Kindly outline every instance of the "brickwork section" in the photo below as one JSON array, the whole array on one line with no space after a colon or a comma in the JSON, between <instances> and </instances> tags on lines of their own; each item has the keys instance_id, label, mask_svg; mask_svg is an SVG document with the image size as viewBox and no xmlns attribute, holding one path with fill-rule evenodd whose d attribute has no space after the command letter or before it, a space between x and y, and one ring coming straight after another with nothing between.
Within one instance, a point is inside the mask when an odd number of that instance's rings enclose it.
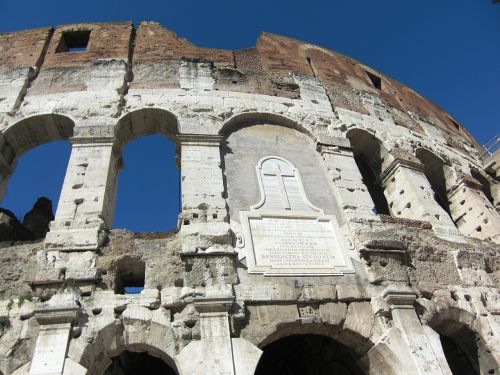
<instances>
[{"instance_id":1,"label":"brickwork section","mask_svg":"<svg viewBox=\"0 0 500 375\"><path fill-rule=\"evenodd\" d=\"M88 72L81 67L107 59L127 59L133 46L133 68L134 78L130 85L133 88L179 88L178 78L182 60L192 63L207 62L212 65L211 74L214 81L213 89L219 90L268 95L296 99L300 98L300 91L294 80L294 76L316 77L325 89L334 108L344 108L364 114L372 114L371 109L366 107L361 97L367 92L378 100L386 109L387 114L396 124L422 134L425 130L409 115L417 112L421 120L441 129L449 146L468 152L464 143L478 145L468 132L441 109L405 86L381 74L346 56L293 39L266 33L261 34L254 48L232 51L198 47L155 22L142 22L134 33L132 23L94 23L59 26L50 38L51 29L38 29L0 35L0 70L8 67L35 66L41 59L45 43L50 40L41 72L30 93L80 91L87 90L89 85L86 79ZM77 52L60 52L65 33L90 32L86 50ZM380 88L375 87L367 72L373 74L380 79ZM66 71L51 71L48 75L42 73L55 68ZM57 85L57 81L65 81L71 84ZM158 72L153 80L151 72Z\"/></svg>"},{"instance_id":2,"label":"brickwork section","mask_svg":"<svg viewBox=\"0 0 500 375\"><path fill-rule=\"evenodd\" d=\"M78 66L94 62L99 59L106 59L117 58L128 59L130 40L132 29L132 23L90 23L88 24L82 24L61 26L56 29L50 43L43 67L45 69L57 67ZM58 48L64 33L78 32L79 31L91 31L86 51L72 52L58 52Z\"/></svg>"},{"instance_id":3,"label":"brickwork section","mask_svg":"<svg viewBox=\"0 0 500 375\"><path fill-rule=\"evenodd\" d=\"M166 61L178 61L182 58L201 59L206 59L212 61L217 64L232 66L234 65L232 51L216 49L200 48L185 39L179 38L171 31L156 23L148 23L142 22L137 30L134 53L134 63Z\"/></svg>"},{"instance_id":4,"label":"brickwork section","mask_svg":"<svg viewBox=\"0 0 500 375\"><path fill-rule=\"evenodd\" d=\"M51 28L41 28L39 29L28 30L10 33L4 33L0 34L0 71L9 69L36 66L41 57L44 47L51 34Z\"/></svg>"}]
</instances>

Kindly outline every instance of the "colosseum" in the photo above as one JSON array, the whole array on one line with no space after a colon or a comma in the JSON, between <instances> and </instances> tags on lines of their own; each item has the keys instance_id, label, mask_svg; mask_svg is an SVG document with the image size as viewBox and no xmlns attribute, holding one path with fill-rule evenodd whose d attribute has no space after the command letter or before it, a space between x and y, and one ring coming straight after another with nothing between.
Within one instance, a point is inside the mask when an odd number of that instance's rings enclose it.
<instances>
[{"instance_id":1,"label":"colosseum","mask_svg":"<svg viewBox=\"0 0 500 375\"><path fill-rule=\"evenodd\" d=\"M212 375L441 374L500 374L500 193L498 153L490 156L452 116L404 85L348 57L311 44L263 32L253 48L234 51L200 48L154 22L77 24L0 34L0 169L2 197L20 156L39 145L58 140L69 140L72 149L55 213L42 198L22 222L3 208L0 223L0 374L63 375L202 374ZM139 233L112 229L118 175L122 164L122 150L130 140L159 133L175 144L180 177L181 206L176 229L166 233Z\"/></svg>"}]
</instances>

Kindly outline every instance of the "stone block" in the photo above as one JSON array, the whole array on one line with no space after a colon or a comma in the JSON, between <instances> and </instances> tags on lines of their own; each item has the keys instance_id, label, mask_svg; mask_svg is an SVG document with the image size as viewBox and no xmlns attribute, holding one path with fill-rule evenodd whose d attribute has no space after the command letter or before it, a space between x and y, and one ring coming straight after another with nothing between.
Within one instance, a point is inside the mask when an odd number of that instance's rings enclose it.
<instances>
[{"instance_id":1,"label":"stone block","mask_svg":"<svg viewBox=\"0 0 500 375\"><path fill-rule=\"evenodd\" d=\"M356 301L361 301L368 300L369 296L364 286L357 284L339 284L336 286L337 292L337 297L339 301L347 302Z\"/></svg>"},{"instance_id":2,"label":"stone block","mask_svg":"<svg viewBox=\"0 0 500 375\"><path fill-rule=\"evenodd\" d=\"M369 337L373 326L374 320L374 315L371 306L369 302L353 302L349 304L349 305L345 322L343 328L354 332L365 338Z\"/></svg>"},{"instance_id":3,"label":"stone block","mask_svg":"<svg viewBox=\"0 0 500 375\"><path fill-rule=\"evenodd\" d=\"M294 303L294 305L262 305L256 307L257 318L261 324L277 324L283 322L288 322L297 320L299 317L297 307Z\"/></svg>"},{"instance_id":4,"label":"stone block","mask_svg":"<svg viewBox=\"0 0 500 375\"><path fill-rule=\"evenodd\" d=\"M341 325L344 321L346 317L347 307L346 303L336 302L337 303L331 302L319 305L319 314L322 322L329 324L336 325Z\"/></svg>"}]
</instances>

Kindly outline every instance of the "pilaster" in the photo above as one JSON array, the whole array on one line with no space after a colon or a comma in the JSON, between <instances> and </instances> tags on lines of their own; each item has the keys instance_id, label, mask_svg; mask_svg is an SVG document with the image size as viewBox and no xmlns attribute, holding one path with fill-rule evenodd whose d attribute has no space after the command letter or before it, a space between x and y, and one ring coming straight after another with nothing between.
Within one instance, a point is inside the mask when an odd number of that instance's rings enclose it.
<instances>
[{"instance_id":1,"label":"pilaster","mask_svg":"<svg viewBox=\"0 0 500 375\"><path fill-rule=\"evenodd\" d=\"M407 287L399 287L389 286L383 292L382 296L390 307L394 324L402 333L402 337L407 345L409 350L408 350L417 370L417 374L448 374L449 372L442 368L439 361L434 352L432 345L427 336L414 309L413 305L416 299L416 293Z\"/></svg>"},{"instance_id":2,"label":"pilaster","mask_svg":"<svg viewBox=\"0 0 500 375\"><path fill-rule=\"evenodd\" d=\"M29 373L31 375L59 375L63 374L67 351L69 344L72 322L78 318L80 309L72 298L71 294L53 296L54 301L50 301L50 305L43 304L34 310L35 318L40 325L40 328Z\"/></svg>"},{"instance_id":3,"label":"pilaster","mask_svg":"<svg viewBox=\"0 0 500 375\"><path fill-rule=\"evenodd\" d=\"M434 231L438 236L448 239L456 240L460 235L448 213L440 206L434 198L434 193L432 188L424 173L422 164L414 160L403 158L398 156L394 158L382 173L381 177L382 183L385 188L384 193L387 199L392 216L427 221L431 223Z\"/></svg>"},{"instance_id":4,"label":"pilaster","mask_svg":"<svg viewBox=\"0 0 500 375\"><path fill-rule=\"evenodd\" d=\"M220 375L235 375L234 362L230 332L228 311L232 305L234 297L231 295L199 298L194 299L194 305L200 316L201 341L192 341L176 358L182 370L182 373L191 374L198 373Z\"/></svg>"},{"instance_id":5,"label":"pilaster","mask_svg":"<svg viewBox=\"0 0 500 375\"><path fill-rule=\"evenodd\" d=\"M479 184L473 181L472 177L463 177L451 190L448 195L451 213L454 220L461 232L465 235L481 239L489 239L496 243L500 243L500 216L491 203L484 194Z\"/></svg>"},{"instance_id":6,"label":"pilaster","mask_svg":"<svg viewBox=\"0 0 500 375\"><path fill-rule=\"evenodd\" d=\"M180 146L182 206L181 219L181 232L183 236L182 253L193 253L203 251L211 252L232 251L230 229L228 221L228 214L224 197L225 193L220 152L220 147L223 137L216 135L192 134L184 134L178 136Z\"/></svg>"},{"instance_id":7,"label":"pilaster","mask_svg":"<svg viewBox=\"0 0 500 375\"><path fill-rule=\"evenodd\" d=\"M380 220L373 210L375 206L373 201L363 181L362 176L354 159L354 155L351 147L349 139L329 136L321 136L317 141L317 149L323 158L333 184L337 200L347 219L352 220L367 219L376 221Z\"/></svg>"},{"instance_id":8,"label":"pilaster","mask_svg":"<svg viewBox=\"0 0 500 375\"><path fill-rule=\"evenodd\" d=\"M44 246L49 249L76 251L96 250L101 244L105 237L105 230L111 227L114 211L114 207L118 169L120 168L119 156L115 149L115 139L106 137L82 137L80 138L71 138L72 148L67 170L54 221L50 224L50 231L47 235Z\"/></svg>"}]
</instances>

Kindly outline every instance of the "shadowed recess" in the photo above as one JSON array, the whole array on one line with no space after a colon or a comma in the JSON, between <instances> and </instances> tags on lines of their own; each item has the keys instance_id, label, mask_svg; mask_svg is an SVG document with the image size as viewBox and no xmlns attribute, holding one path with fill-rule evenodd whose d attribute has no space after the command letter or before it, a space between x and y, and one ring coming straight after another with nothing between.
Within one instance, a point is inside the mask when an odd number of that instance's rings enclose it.
<instances>
[{"instance_id":1,"label":"shadowed recess","mask_svg":"<svg viewBox=\"0 0 500 375\"><path fill-rule=\"evenodd\" d=\"M288 336L278 340L266 346L256 369L255 375L325 375L329 374L346 375L351 375L364 374L356 364L357 356L351 349L328 337L324 336L308 334L301 334Z\"/></svg>"}]
</instances>

